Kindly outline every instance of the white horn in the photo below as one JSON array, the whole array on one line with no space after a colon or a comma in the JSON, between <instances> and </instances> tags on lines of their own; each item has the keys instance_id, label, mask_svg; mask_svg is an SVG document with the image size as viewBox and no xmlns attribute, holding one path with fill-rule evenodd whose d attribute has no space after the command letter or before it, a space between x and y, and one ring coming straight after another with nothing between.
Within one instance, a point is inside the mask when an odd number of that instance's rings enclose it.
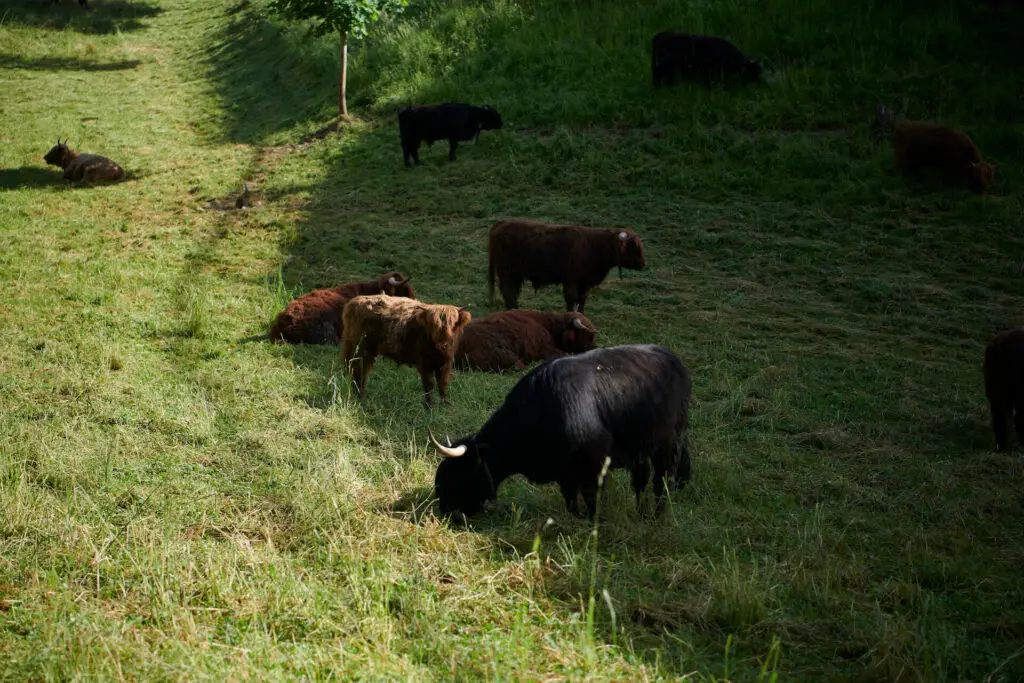
<instances>
[{"instance_id":1,"label":"white horn","mask_svg":"<svg viewBox=\"0 0 1024 683\"><path fill-rule=\"evenodd\" d=\"M627 233L623 231L619 233L619 238L621 241L625 241L629 238L628 237Z\"/></svg>"},{"instance_id":2,"label":"white horn","mask_svg":"<svg viewBox=\"0 0 1024 683\"><path fill-rule=\"evenodd\" d=\"M466 445L461 445L457 447L446 447L438 442L429 429L428 430L428 435L435 449L447 457L459 457L465 454L467 449Z\"/></svg>"},{"instance_id":3,"label":"white horn","mask_svg":"<svg viewBox=\"0 0 1024 683\"><path fill-rule=\"evenodd\" d=\"M578 317L574 317L574 326L581 330L592 332L596 331L588 327L583 323L582 319Z\"/></svg>"},{"instance_id":4,"label":"white horn","mask_svg":"<svg viewBox=\"0 0 1024 683\"><path fill-rule=\"evenodd\" d=\"M389 284L393 286L397 286L401 284L395 277L391 277L390 279L389 277L388 284Z\"/></svg>"}]
</instances>

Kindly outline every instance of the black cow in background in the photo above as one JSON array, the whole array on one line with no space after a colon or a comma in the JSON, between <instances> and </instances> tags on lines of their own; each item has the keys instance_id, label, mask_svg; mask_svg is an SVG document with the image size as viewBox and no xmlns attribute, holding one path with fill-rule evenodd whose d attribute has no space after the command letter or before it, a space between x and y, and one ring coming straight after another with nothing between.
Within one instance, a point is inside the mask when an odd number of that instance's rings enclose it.
<instances>
[{"instance_id":1,"label":"black cow in background","mask_svg":"<svg viewBox=\"0 0 1024 683\"><path fill-rule=\"evenodd\" d=\"M730 42L720 37L672 32L663 32L654 36L652 43L652 77L654 88L672 84L677 76L689 80L700 81L708 85L714 81L737 78L745 82L759 81L762 69L759 63L746 55Z\"/></svg>"},{"instance_id":2,"label":"black cow in background","mask_svg":"<svg viewBox=\"0 0 1024 683\"><path fill-rule=\"evenodd\" d=\"M398 110L398 120L405 167L411 167L410 157L420 166L418 151L421 142L425 141L429 146L436 140L447 139L450 145L449 160L455 161L455 151L459 141L477 140L481 130L502 129L503 123L499 112L490 105L477 106L461 103L445 103L436 105L422 106L406 106Z\"/></svg>"},{"instance_id":3,"label":"black cow in background","mask_svg":"<svg viewBox=\"0 0 1024 683\"><path fill-rule=\"evenodd\" d=\"M446 457L436 471L435 488L442 513L461 512L471 516L496 495L498 486L511 475L522 474L535 483L557 482L570 512L578 513L578 495L582 493L591 519L595 516L600 474L607 457L611 468L629 468L638 506L653 468L657 509L661 511L663 493L690 480L690 458L686 443L692 379L680 360L668 349L652 345L632 345L606 348L547 361L522 377L477 434L462 439L452 446L443 446L431 435L433 446Z\"/></svg>"}]
</instances>

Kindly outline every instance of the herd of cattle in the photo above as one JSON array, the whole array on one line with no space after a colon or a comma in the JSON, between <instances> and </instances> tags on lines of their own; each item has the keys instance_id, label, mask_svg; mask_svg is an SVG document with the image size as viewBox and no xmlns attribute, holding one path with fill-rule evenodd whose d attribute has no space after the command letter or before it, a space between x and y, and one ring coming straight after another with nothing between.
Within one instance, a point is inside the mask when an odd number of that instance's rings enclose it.
<instances>
[{"instance_id":1,"label":"herd of cattle","mask_svg":"<svg viewBox=\"0 0 1024 683\"><path fill-rule=\"evenodd\" d=\"M446 398L453 365L466 370L515 371L541 361L515 384L503 403L476 434L445 446L429 435L434 448L447 457L438 467L434 484L442 512L472 514L496 495L497 486L511 475L522 474L535 483L557 482L570 510L577 513L580 493L590 516L595 516L600 475L607 467L629 469L638 505L652 475L659 510L664 493L690 480L690 456L687 444L692 379L680 360L669 349L645 344L595 349L596 326L583 314L587 298L613 268L645 269L644 241L632 230L556 225L521 219L497 221L490 230L488 245L488 290L493 302L496 279L506 310L477 318L458 306L424 303L416 298L408 276L390 271L371 281L312 291L290 302L271 324L269 339L298 344L337 344L360 399L365 396L367 379L378 355L419 370L427 407L431 408L435 384L442 401ZM985 192L995 173L966 134L935 124L911 121L896 123L891 111L880 105L871 127L872 138L890 138L898 171L915 178L933 175L946 182ZM758 81L763 73L760 64L720 37L664 32L653 37L651 69L654 88L682 79L709 83L722 80ZM477 139L481 131L502 129L503 121L495 107L447 103L399 109L398 122L405 167L419 164L420 143L447 139L452 162L459 142ZM1009 448L1009 424L1012 420L1019 440L1024 442L1024 329L999 334L986 349L983 374L998 449ZM104 156L77 153L59 141L43 159L62 168L67 181L123 180L126 171ZM562 313L517 309L524 281L535 287L561 284L567 311Z\"/></svg>"}]
</instances>

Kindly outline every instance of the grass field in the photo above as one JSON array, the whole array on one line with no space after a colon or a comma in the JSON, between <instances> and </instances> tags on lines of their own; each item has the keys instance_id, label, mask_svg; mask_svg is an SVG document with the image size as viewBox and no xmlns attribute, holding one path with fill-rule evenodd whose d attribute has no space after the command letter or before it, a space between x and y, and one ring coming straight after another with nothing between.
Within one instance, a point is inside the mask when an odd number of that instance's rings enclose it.
<instances>
[{"instance_id":1,"label":"grass field","mask_svg":"<svg viewBox=\"0 0 1024 683\"><path fill-rule=\"evenodd\" d=\"M15 0L0 9L0 494L0 680L163 679L579 680L1024 681L1024 458L993 451L980 372L983 347L996 331L1024 323L1024 102L1021 98L1020 10L970 1L833 3L825 0L520 0L420 0L351 50L349 94L356 120L321 139L334 110L337 47L269 17L261 0L94 0L94 7ZM456 436L479 428L517 376L456 373L449 406L425 413L416 372L380 362L362 407L351 398L333 347L291 347L254 340L292 294L398 270L412 274L419 297L486 313L486 231L501 216L635 228L646 238L648 270L611 276L587 303L602 346L655 341L675 349L694 375L694 480L657 522L636 514L626 476L612 475L598 528L566 513L558 488L506 482L495 505L464 529L436 517L431 502L436 455L427 447L426 428ZM999 170L987 196L907 183L893 174L890 149L868 138L875 103L966 130ZM723 34L770 64L767 83L749 88L649 87L649 36L668 28ZM494 104L507 122L447 163L443 143L421 152L425 168L404 171L393 112L401 104L447 99ZM67 188L41 158L60 134L81 150L107 154L129 169L129 180L113 186ZM265 202L249 212L205 210L207 203L236 193L247 180ZM524 305L559 310L559 290L526 291Z\"/></svg>"}]
</instances>

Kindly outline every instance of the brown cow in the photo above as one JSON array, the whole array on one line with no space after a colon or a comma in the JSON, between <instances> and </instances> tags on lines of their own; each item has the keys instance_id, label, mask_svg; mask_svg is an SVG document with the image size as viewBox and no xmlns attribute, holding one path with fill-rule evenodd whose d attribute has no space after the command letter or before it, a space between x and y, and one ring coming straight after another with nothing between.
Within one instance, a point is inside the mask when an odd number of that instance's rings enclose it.
<instances>
[{"instance_id":1,"label":"brown cow","mask_svg":"<svg viewBox=\"0 0 1024 683\"><path fill-rule=\"evenodd\" d=\"M529 220L516 219L495 222L489 233L489 266L488 279L490 296L493 302L495 273L500 281L500 289L507 309L518 308L518 296L524 281L530 281L535 290L546 285L561 283L567 310L583 312L589 291L603 281L612 267L641 270L646 266L642 239L629 229L617 230L565 225L555 225Z\"/></svg>"},{"instance_id":2,"label":"brown cow","mask_svg":"<svg viewBox=\"0 0 1024 683\"><path fill-rule=\"evenodd\" d=\"M415 294L409 282L411 277L404 277L400 272L389 272L382 275L376 280L358 283L351 283L334 288L314 290L291 301L270 326L268 337L271 341L283 341L295 344L340 344L342 335L342 313L346 303L356 296L384 293L393 296L415 299Z\"/></svg>"},{"instance_id":3,"label":"brown cow","mask_svg":"<svg viewBox=\"0 0 1024 683\"><path fill-rule=\"evenodd\" d=\"M74 182L113 181L123 180L126 176L124 169L116 163L104 156L93 154L81 154L70 149L67 145L67 139L62 144L58 138L57 145L51 148L44 157L44 161L48 164L64 168L63 179Z\"/></svg>"},{"instance_id":4,"label":"brown cow","mask_svg":"<svg viewBox=\"0 0 1024 683\"><path fill-rule=\"evenodd\" d=\"M496 313L472 320L466 327L461 337L456 354L456 363L459 368L489 371L524 369L529 363L595 349L596 330L586 317L577 312L553 313L530 310L514 310Z\"/></svg>"},{"instance_id":5,"label":"brown cow","mask_svg":"<svg viewBox=\"0 0 1024 683\"><path fill-rule=\"evenodd\" d=\"M990 409L992 426L998 450L1007 450L1009 446L1009 423L1012 418L1018 442L1024 443L1024 329L1013 329L998 333L986 348L983 367L986 393Z\"/></svg>"},{"instance_id":6,"label":"brown cow","mask_svg":"<svg viewBox=\"0 0 1024 683\"><path fill-rule=\"evenodd\" d=\"M896 168L905 175L920 179L927 173L935 173L946 183L970 188L977 193L984 193L994 177L995 166L983 161L979 150L965 133L937 124L915 121L893 122L893 113L880 105L872 126L872 137L883 137L885 130L890 130Z\"/></svg>"},{"instance_id":7,"label":"brown cow","mask_svg":"<svg viewBox=\"0 0 1024 683\"><path fill-rule=\"evenodd\" d=\"M442 400L446 399L453 359L461 333L471 317L469 312L456 306L427 304L411 299L380 294L355 297L346 304L343 315L343 329L342 358L351 371L359 396L364 397L366 382L377 355L384 355L400 365L415 367L419 370L424 389L427 408L431 406L435 377Z\"/></svg>"}]
</instances>

